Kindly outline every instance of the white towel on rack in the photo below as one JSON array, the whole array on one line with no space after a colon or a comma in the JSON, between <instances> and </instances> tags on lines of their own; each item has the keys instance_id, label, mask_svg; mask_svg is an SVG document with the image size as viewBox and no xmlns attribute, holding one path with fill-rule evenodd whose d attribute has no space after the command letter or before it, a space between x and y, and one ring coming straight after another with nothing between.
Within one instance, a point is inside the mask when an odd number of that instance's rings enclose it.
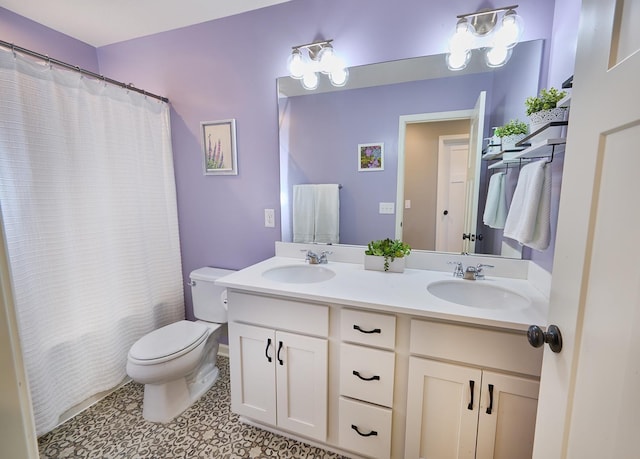
<instances>
[{"instance_id":1,"label":"white towel on rack","mask_svg":"<svg viewBox=\"0 0 640 459\"><path fill-rule=\"evenodd\" d=\"M293 190L293 242L339 243L339 211L340 205L338 184L308 184L304 185L294 185Z\"/></svg>"},{"instance_id":2,"label":"white towel on rack","mask_svg":"<svg viewBox=\"0 0 640 459\"><path fill-rule=\"evenodd\" d=\"M313 242L315 230L315 189L314 185L293 185L293 242Z\"/></svg>"},{"instance_id":3,"label":"white towel on rack","mask_svg":"<svg viewBox=\"0 0 640 459\"><path fill-rule=\"evenodd\" d=\"M315 187L315 233L314 242L335 244L339 243L339 210L340 206L339 193L339 184L317 184Z\"/></svg>"},{"instance_id":4,"label":"white towel on rack","mask_svg":"<svg viewBox=\"0 0 640 459\"><path fill-rule=\"evenodd\" d=\"M510 208L505 223L504 236L515 240L524 245L537 250L544 250L549 247L550 237L550 220L551 178L551 167L544 161L538 161L525 165L520 173Z\"/></svg>"},{"instance_id":5,"label":"white towel on rack","mask_svg":"<svg viewBox=\"0 0 640 459\"><path fill-rule=\"evenodd\" d=\"M492 228L500 229L504 228L507 214L506 195L506 172L498 172L491 176L489 183L485 208L483 219L484 224Z\"/></svg>"}]
</instances>

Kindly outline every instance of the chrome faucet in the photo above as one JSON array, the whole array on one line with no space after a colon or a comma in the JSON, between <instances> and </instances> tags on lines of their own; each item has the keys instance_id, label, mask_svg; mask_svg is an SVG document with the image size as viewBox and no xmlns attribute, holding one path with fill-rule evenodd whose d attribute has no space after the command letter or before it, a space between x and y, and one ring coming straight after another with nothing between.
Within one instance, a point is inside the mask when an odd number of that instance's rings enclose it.
<instances>
[{"instance_id":1,"label":"chrome faucet","mask_svg":"<svg viewBox=\"0 0 640 459\"><path fill-rule=\"evenodd\" d=\"M327 256L333 253L329 251L322 251L319 255L314 252L310 250L303 250L301 251L306 252L305 259L309 264L327 264L328 262Z\"/></svg>"},{"instance_id":2,"label":"chrome faucet","mask_svg":"<svg viewBox=\"0 0 640 459\"><path fill-rule=\"evenodd\" d=\"M476 266L467 266L466 269L463 266L462 262L456 262L452 261L447 263L455 265L453 276L467 280L481 280L485 279L484 268L493 268L493 265L483 264L479 264Z\"/></svg>"}]
</instances>

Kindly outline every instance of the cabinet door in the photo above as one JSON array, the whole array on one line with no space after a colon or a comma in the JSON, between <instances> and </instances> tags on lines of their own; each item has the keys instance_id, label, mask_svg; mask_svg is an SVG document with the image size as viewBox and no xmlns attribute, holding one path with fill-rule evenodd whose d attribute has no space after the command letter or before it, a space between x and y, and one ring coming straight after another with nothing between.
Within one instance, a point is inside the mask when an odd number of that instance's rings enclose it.
<instances>
[{"instance_id":1,"label":"cabinet door","mask_svg":"<svg viewBox=\"0 0 640 459\"><path fill-rule=\"evenodd\" d=\"M532 455L535 427L539 383L533 380L484 371L483 378L478 430L477 459L530 459Z\"/></svg>"},{"instance_id":2,"label":"cabinet door","mask_svg":"<svg viewBox=\"0 0 640 459\"><path fill-rule=\"evenodd\" d=\"M407 407L407 423L405 449L405 458L444 458L473 459L475 456L479 398L482 374L481 370L455 365L442 363L410 356Z\"/></svg>"},{"instance_id":3,"label":"cabinet door","mask_svg":"<svg viewBox=\"0 0 640 459\"><path fill-rule=\"evenodd\" d=\"M278 426L296 433L322 441L326 441L327 424L328 382L328 347L326 339L310 337L278 331L276 335L277 412Z\"/></svg>"},{"instance_id":4,"label":"cabinet door","mask_svg":"<svg viewBox=\"0 0 640 459\"><path fill-rule=\"evenodd\" d=\"M269 424L276 426L276 376L274 368L276 349L275 332L269 329L230 322L228 326L229 330L229 345L232 412Z\"/></svg>"}]
</instances>

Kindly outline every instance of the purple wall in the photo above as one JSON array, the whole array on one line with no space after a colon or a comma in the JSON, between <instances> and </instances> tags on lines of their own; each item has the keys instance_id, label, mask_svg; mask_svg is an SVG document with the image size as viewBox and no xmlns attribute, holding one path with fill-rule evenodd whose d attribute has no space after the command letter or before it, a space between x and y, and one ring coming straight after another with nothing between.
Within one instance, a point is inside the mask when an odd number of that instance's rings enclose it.
<instances>
[{"instance_id":1,"label":"purple wall","mask_svg":"<svg viewBox=\"0 0 640 459\"><path fill-rule=\"evenodd\" d=\"M295 0L286 3L193 26L99 48L96 53L100 73L168 97L172 106L172 127L183 265L185 280L191 270L206 265L240 269L274 254L274 242L280 238L280 228L264 228L263 208L279 209L278 114L275 79L286 74L286 60L292 46L309 42L319 37L333 38L336 49L351 66L444 52L456 20L455 16L489 6L485 0L452 0L445 2L417 0ZM96 61L93 48L0 9L1 38L95 71ZM202 176L200 122L229 118L237 119L238 176ZM555 0L520 0L518 11L526 20L524 40L551 39ZM187 316L191 317L190 293L187 288ZM548 62L549 52L546 47L543 62Z\"/></svg>"}]
</instances>

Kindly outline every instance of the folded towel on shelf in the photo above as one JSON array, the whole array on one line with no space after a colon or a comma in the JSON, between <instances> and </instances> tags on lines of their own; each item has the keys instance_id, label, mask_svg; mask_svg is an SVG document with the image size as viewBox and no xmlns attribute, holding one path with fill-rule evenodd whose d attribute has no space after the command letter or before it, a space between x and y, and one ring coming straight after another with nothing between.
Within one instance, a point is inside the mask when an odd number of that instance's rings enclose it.
<instances>
[{"instance_id":1,"label":"folded towel on shelf","mask_svg":"<svg viewBox=\"0 0 640 459\"><path fill-rule=\"evenodd\" d=\"M340 205L338 184L307 184L293 186L293 242L339 243L339 211Z\"/></svg>"},{"instance_id":2,"label":"folded towel on shelf","mask_svg":"<svg viewBox=\"0 0 640 459\"><path fill-rule=\"evenodd\" d=\"M514 194L505 223L504 236L515 240L524 245L537 250L545 250L550 244L550 223L551 177L551 167L544 161L536 161L523 167L520 173Z\"/></svg>"},{"instance_id":3,"label":"folded towel on shelf","mask_svg":"<svg viewBox=\"0 0 640 459\"><path fill-rule=\"evenodd\" d=\"M506 195L506 172L498 172L491 176L489 183L485 208L483 219L484 224L492 228L499 229L504 228L507 214Z\"/></svg>"}]
</instances>

